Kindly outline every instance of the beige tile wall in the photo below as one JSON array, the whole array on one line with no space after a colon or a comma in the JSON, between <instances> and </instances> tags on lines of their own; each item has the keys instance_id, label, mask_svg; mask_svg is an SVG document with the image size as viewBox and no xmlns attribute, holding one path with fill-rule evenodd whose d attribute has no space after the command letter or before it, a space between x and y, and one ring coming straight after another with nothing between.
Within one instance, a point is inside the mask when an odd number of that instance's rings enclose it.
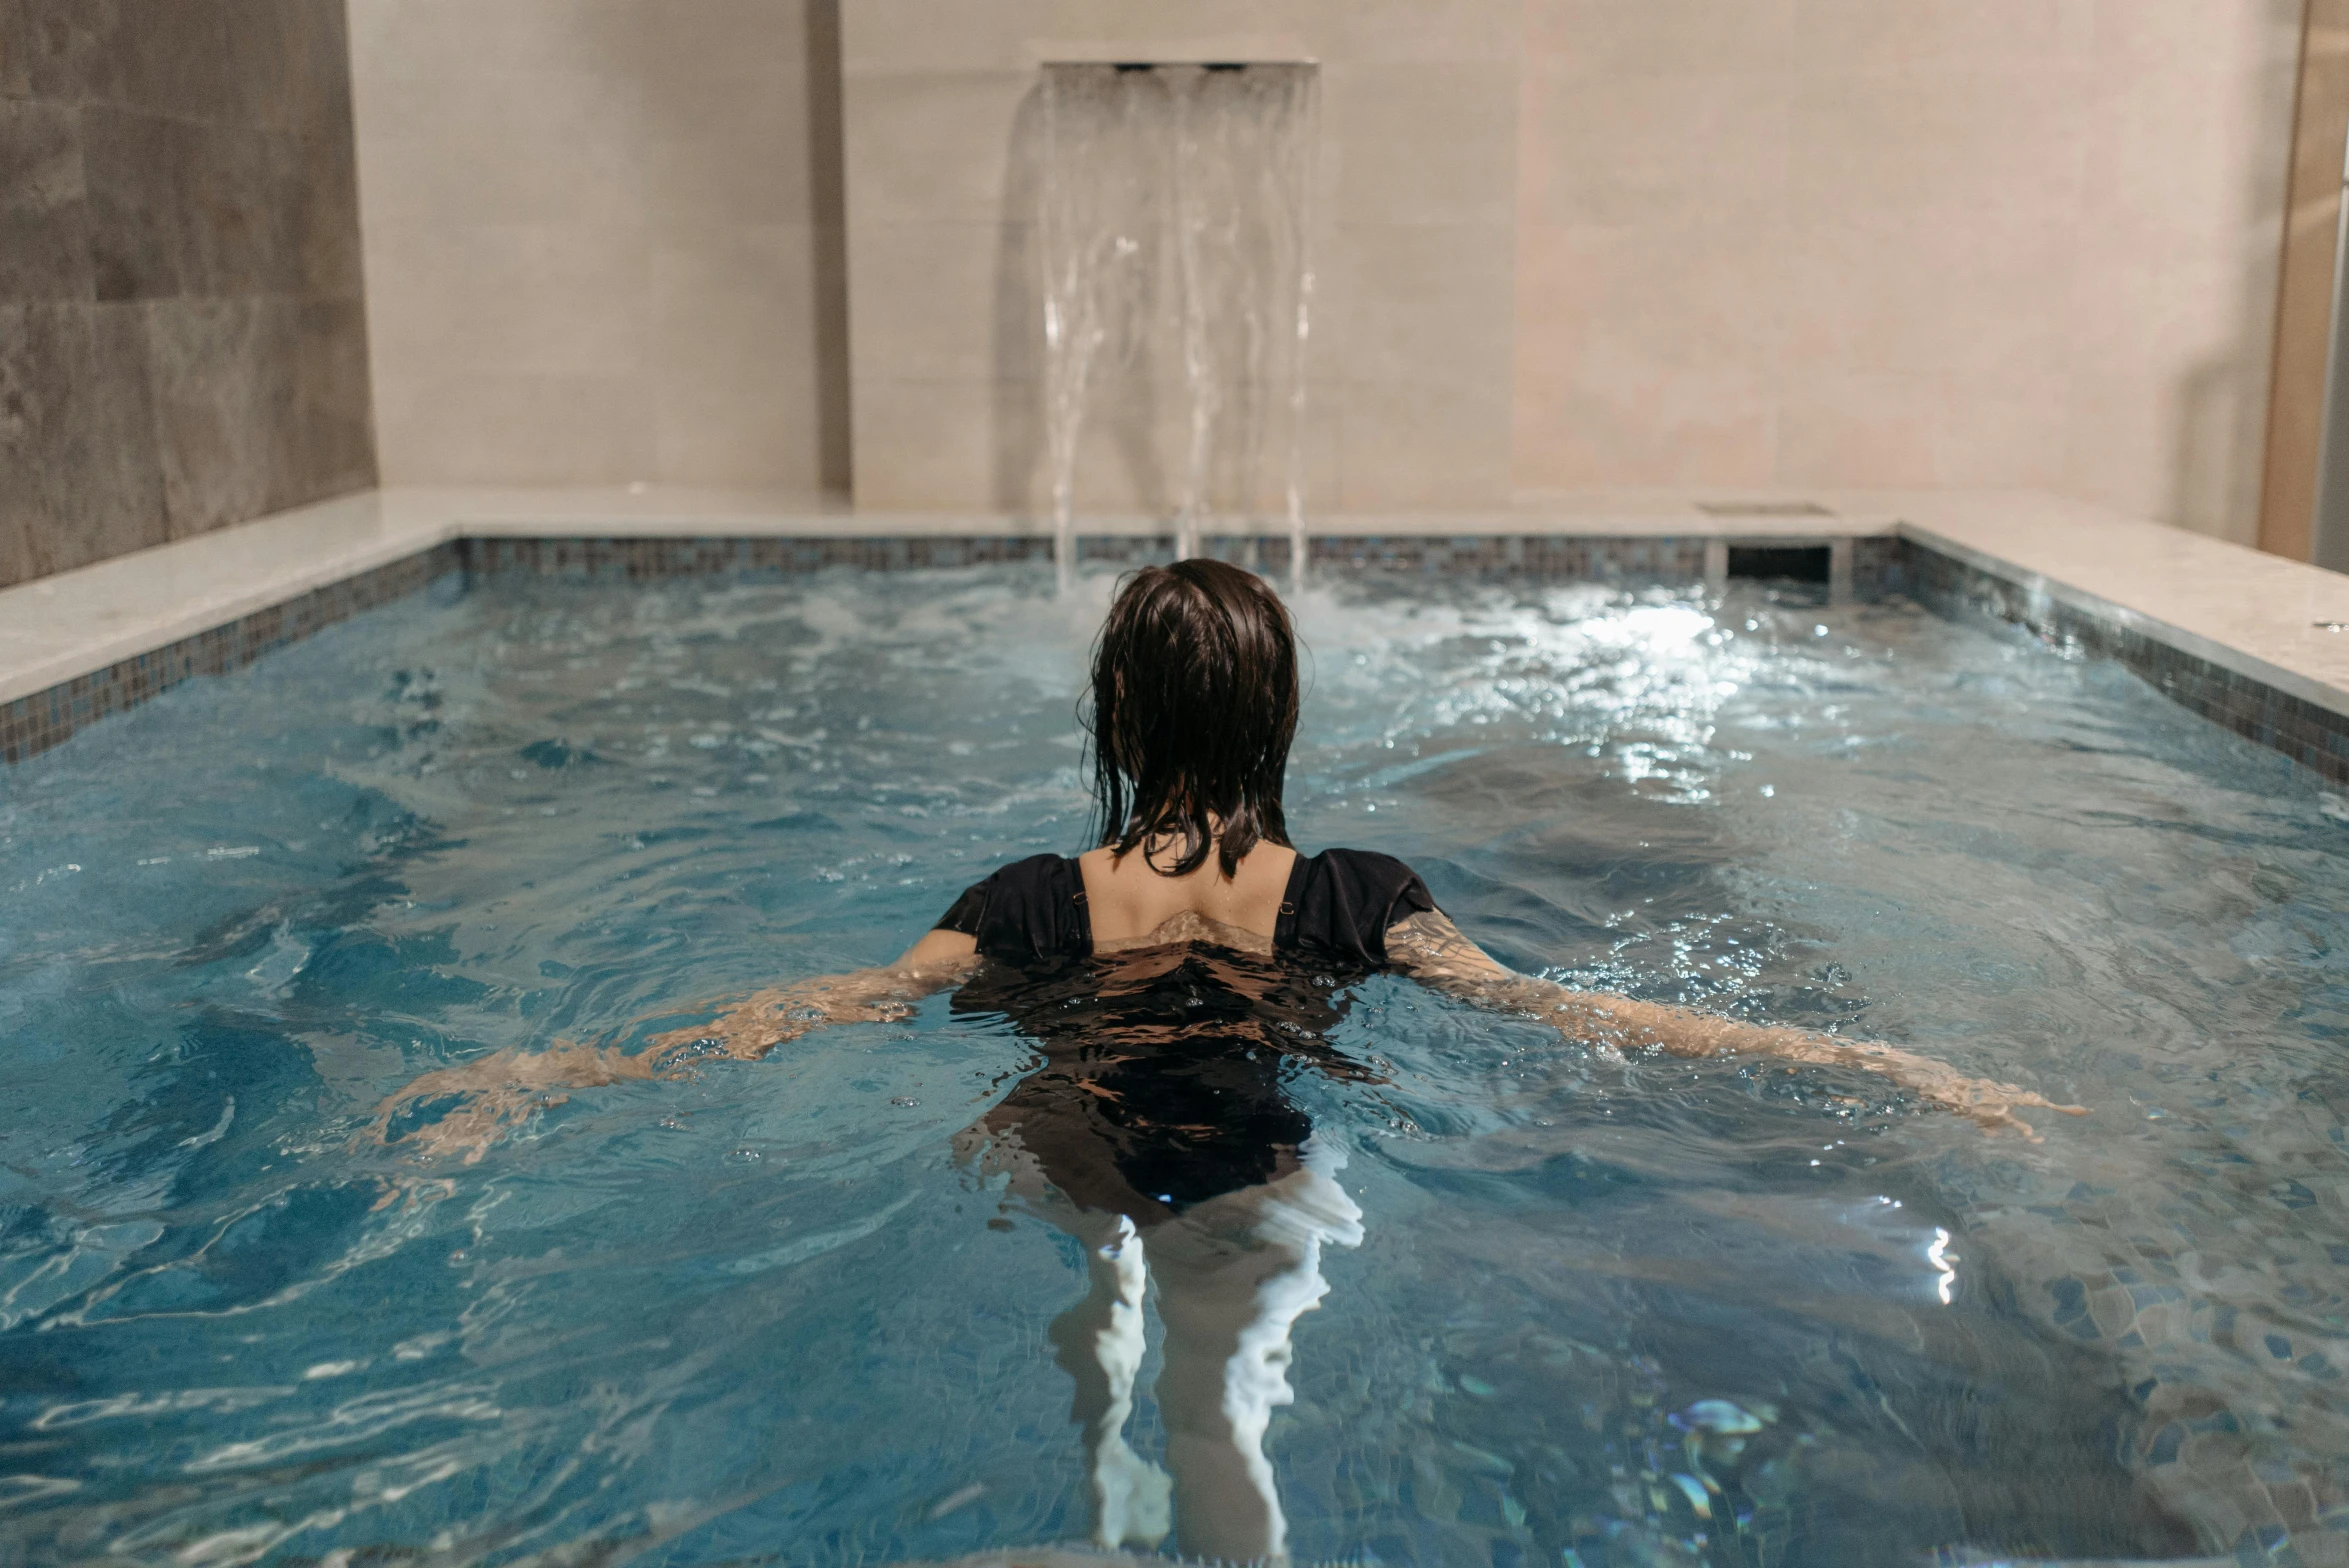
<instances>
[{"instance_id":1,"label":"beige tile wall","mask_svg":"<svg viewBox=\"0 0 2349 1568\"><path fill-rule=\"evenodd\" d=\"M2254 537L2298 0L1551 0L1527 0L1517 236L1516 479L1521 492L1597 487L2022 486L2046 488L2246 541Z\"/></svg>"},{"instance_id":2,"label":"beige tile wall","mask_svg":"<svg viewBox=\"0 0 2349 1568\"><path fill-rule=\"evenodd\" d=\"M1322 147L1315 182L1317 288L1310 368L1310 502L1343 510L1507 504L1512 490L1511 409L1521 0L1293 0L1165 6L1133 0L1004 0L977 7L922 0L854 0L843 15L856 497L863 508L1040 508L1045 492L1033 210L1037 172L1032 153L1039 62L1049 59L1313 59L1322 65ZM1127 405L1091 422L1078 468L1080 509L1162 508L1171 501L1171 395L1154 409Z\"/></svg>"},{"instance_id":3,"label":"beige tile wall","mask_svg":"<svg viewBox=\"0 0 2349 1568\"><path fill-rule=\"evenodd\" d=\"M350 0L361 206L381 466L385 483L680 483L814 488L845 485L847 456L837 160L836 10L821 0Z\"/></svg>"},{"instance_id":4,"label":"beige tile wall","mask_svg":"<svg viewBox=\"0 0 2349 1568\"><path fill-rule=\"evenodd\" d=\"M380 457L387 481L840 483L870 509L1038 508L1043 491L1031 158L1037 63L1049 58L1315 58L1324 72L1308 479L1318 509L1482 508L1562 490L2037 486L2246 540L2254 531L2300 0L1199 0L846 0L444 0L350 0ZM1133 408L1095 424L1080 466L1080 503L1097 511L1166 504L1168 459L1132 438Z\"/></svg>"}]
</instances>

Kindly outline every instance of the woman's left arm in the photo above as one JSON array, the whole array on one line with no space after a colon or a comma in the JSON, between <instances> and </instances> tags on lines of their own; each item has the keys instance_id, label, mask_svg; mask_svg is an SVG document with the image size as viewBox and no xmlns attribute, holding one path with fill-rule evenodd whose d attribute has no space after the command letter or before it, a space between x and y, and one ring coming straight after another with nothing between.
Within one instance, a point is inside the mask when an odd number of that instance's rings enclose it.
<instances>
[{"instance_id":1,"label":"woman's left arm","mask_svg":"<svg viewBox=\"0 0 2349 1568\"><path fill-rule=\"evenodd\" d=\"M1478 948L1440 910L1415 913L1389 928L1385 940L1390 963L1413 978L1481 1006L1538 1016L1570 1037L1624 1050L1659 1049L1677 1056L1697 1058L1736 1053L1764 1054L1794 1061L1861 1068L1880 1075L1992 1131L2012 1129L2036 1141L2039 1135L2014 1112L2017 1107L2033 1107L2077 1115L2088 1114L2083 1107L2058 1104L2019 1086L1966 1076L1942 1063L1880 1043L1848 1040L1814 1031L1748 1024L1694 1010L1581 990L1509 970Z\"/></svg>"}]
</instances>

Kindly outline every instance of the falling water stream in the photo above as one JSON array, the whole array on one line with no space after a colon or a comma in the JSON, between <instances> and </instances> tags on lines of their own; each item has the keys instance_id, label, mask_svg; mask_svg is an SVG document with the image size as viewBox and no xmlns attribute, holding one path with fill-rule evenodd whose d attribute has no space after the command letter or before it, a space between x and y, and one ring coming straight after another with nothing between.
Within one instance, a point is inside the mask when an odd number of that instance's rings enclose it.
<instances>
[{"instance_id":1,"label":"falling water stream","mask_svg":"<svg viewBox=\"0 0 2349 1568\"><path fill-rule=\"evenodd\" d=\"M1042 75L1044 138L1040 236L1044 275L1046 442L1056 553L1064 585L1073 575L1075 494L1081 437L1116 383L1166 380L1183 415L1168 497L1178 557L1196 553L1204 520L1218 514L1260 522L1277 511L1286 524L1292 573L1302 575L1304 366L1313 278L1307 244L1309 175L1318 105L1317 71L1301 64L1169 65L1050 64Z\"/></svg>"}]
</instances>

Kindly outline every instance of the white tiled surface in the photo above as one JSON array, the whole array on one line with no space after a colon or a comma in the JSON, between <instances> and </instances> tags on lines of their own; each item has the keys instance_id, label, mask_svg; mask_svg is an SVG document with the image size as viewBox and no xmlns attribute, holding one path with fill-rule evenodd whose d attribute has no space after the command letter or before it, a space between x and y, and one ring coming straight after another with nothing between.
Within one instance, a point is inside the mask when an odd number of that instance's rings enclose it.
<instances>
[{"instance_id":1,"label":"white tiled surface","mask_svg":"<svg viewBox=\"0 0 2349 1568\"><path fill-rule=\"evenodd\" d=\"M2084 503L2027 492L2003 495L1939 495L1907 498L1899 507L1903 535L2008 579L2044 585L2051 598L2102 613L2160 641L2332 711L2349 716L2349 632L2331 632L2318 623L2349 623L2349 577L2178 529L2140 522Z\"/></svg>"},{"instance_id":2,"label":"white tiled surface","mask_svg":"<svg viewBox=\"0 0 2349 1568\"><path fill-rule=\"evenodd\" d=\"M421 551L466 532L681 534L824 530L822 503L755 493L711 491L636 495L625 491L413 490L362 492L0 590L0 701L14 700Z\"/></svg>"},{"instance_id":3,"label":"white tiled surface","mask_svg":"<svg viewBox=\"0 0 2349 1568\"><path fill-rule=\"evenodd\" d=\"M1769 493L1595 492L1558 495L1511 511L1390 513L1315 517L1314 534L1407 536L1537 533L1596 536L1812 537L1894 530L2003 577L2043 588L2052 598L2115 617L2164 642L2337 712L2349 715L2349 636L2312 623L2349 620L2349 577L2041 493L1810 493L1835 516L1712 516L1697 501L1771 501ZM855 513L826 498L764 491L679 490L393 489L345 497L0 591L0 701L13 700L460 536L1034 536L1047 530L1031 519L958 513ZM1163 523L1140 517L1085 520L1085 533L1160 533Z\"/></svg>"}]
</instances>

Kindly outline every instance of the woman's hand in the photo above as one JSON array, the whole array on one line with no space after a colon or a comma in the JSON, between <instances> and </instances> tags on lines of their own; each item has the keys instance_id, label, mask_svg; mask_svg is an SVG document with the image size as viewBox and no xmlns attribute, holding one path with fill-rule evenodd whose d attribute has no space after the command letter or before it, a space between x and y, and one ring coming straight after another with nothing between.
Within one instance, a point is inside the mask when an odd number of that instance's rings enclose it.
<instances>
[{"instance_id":1,"label":"woman's hand","mask_svg":"<svg viewBox=\"0 0 2349 1568\"><path fill-rule=\"evenodd\" d=\"M455 1098L456 1105L396 1140L422 1155L460 1155L466 1164L478 1163L510 1127L538 1109L566 1103L571 1090L627 1081L682 1077L695 1061L713 1053L749 1062L824 1025L857 1022L893 1022L910 1016L918 999L965 977L976 964L975 940L961 933L933 930L889 966L809 979L757 992L728 1008L708 1024L663 1032L639 1055L559 1039L539 1052L512 1047L468 1063L427 1072L379 1103L369 1130L379 1142L392 1143L394 1121L437 1100Z\"/></svg>"},{"instance_id":2,"label":"woman's hand","mask_svg":"<svg viewBox=\"0 0 2349 1568\"><path fill-rule=\"evenodd\" d=\"M1933 1105L1965 1117L1990 1133L2012 1130L2032 1142L2043 1141L2041 1134L2015 1113L2018 1107L2043 1109L2074 1116L2088 1115L2086 1107L2059 1103L2017 1085L1963 1075L1943 1063L1876 1042L1853 1041L1788 1029L1753 1030L1753 1034L1779 1037L1757 1042L1752 1047L1789 1060L1856 1067L1877 1073Z\"/></svg>"},{"instance_id":3,"label":"woman's hand","mask_svg":"<svg viewBox=\"0 0 2349 1568\"><path fill-rule=\"evenodd\" d=\"M398 1140L421 1155L460 1155L466 1164L478 1163L509 1126L536 1110L567 1102L569 1090L653 1077L656 1065L649 1058L559 1039L544 1050L507 1049L464 1064L425 1073L378 1104L370 1130L378 1142L393 1142L392 1123L402 1114L452 1096L459 1102L433 1121Z\"/></svg>"},{"instance_id":4,"label":"woman's hand","mask_svg":"<svg viewBox=\"0 0 2349 1568\"><path fill-rule=\"evenodd\" d=\"M1856 1067L1877 1073L1933 1105L1962 1115L1988 1132L2013 1131L2035 1142L2041 1136L2015 1112L2018 1107L2046 1109L2069 1115L2087 1115L2085 1107L2059 1104L2020 1086L1966 1076L1942 1063L1889 1046L1785 1028L1750 1025L1686 1009L1574 989L1506 969L1470 941L1439 911L1414 914L1385 933L1389 960L1417 979L1479 1004L1544 1018L1570 1037L1621 1051L1658 1049L1677 1056L1699 1058L1731 1054L1767 1054L1794 1061Z\"/></svg>"},{"instance_id":5,"label":"woman's hand","mask_svg":"<svg viewBox=\"0 0 2349 1568\"><path fill-rule=\"evenodd\" d=\"M456 1155L473 1165L516 1124L537 1110L565 1103L573 1090L627 1081L685 1077L694 1060L712 1053L750 1062L824 1024L890 1020L908 1015L912 1005L901 1000L869 999L849 989L858 976L821 978L755 993L708 1024L654 1035L640 1055L558 1039L544 1050L506 1049L464 1064L425 1073L378 1105L370 1131L382 1142L392 1143L394 1119L453 1096L454 1106L397 1140L420 1155Z\"/></svg>"},{"instance_id":6,"label":"woman's hand","mask_svg":"<svg viewBox=\"0 0 2349 1568\"><path fill-rule=\"evenodd\" d=\"M1989 1133L2012 1131L2035 1143L2042 1136L2015 1112L2018 1107L2040 1108L2070 1115L2088 1115L2085 1107L2059 1104L2018 1085L1968 1076L1941 1062L1885 1044L1781 1027L1751 1025L1686 1009L1558 988L1560 998L1547 1012L1565 1034L1626 1050L1655 1049L1686 1058L1763 1054L1794 1062L1859 1068L1881 1076L1932 1105L1959 1114Z\"/></svg>"}]
</instances>

